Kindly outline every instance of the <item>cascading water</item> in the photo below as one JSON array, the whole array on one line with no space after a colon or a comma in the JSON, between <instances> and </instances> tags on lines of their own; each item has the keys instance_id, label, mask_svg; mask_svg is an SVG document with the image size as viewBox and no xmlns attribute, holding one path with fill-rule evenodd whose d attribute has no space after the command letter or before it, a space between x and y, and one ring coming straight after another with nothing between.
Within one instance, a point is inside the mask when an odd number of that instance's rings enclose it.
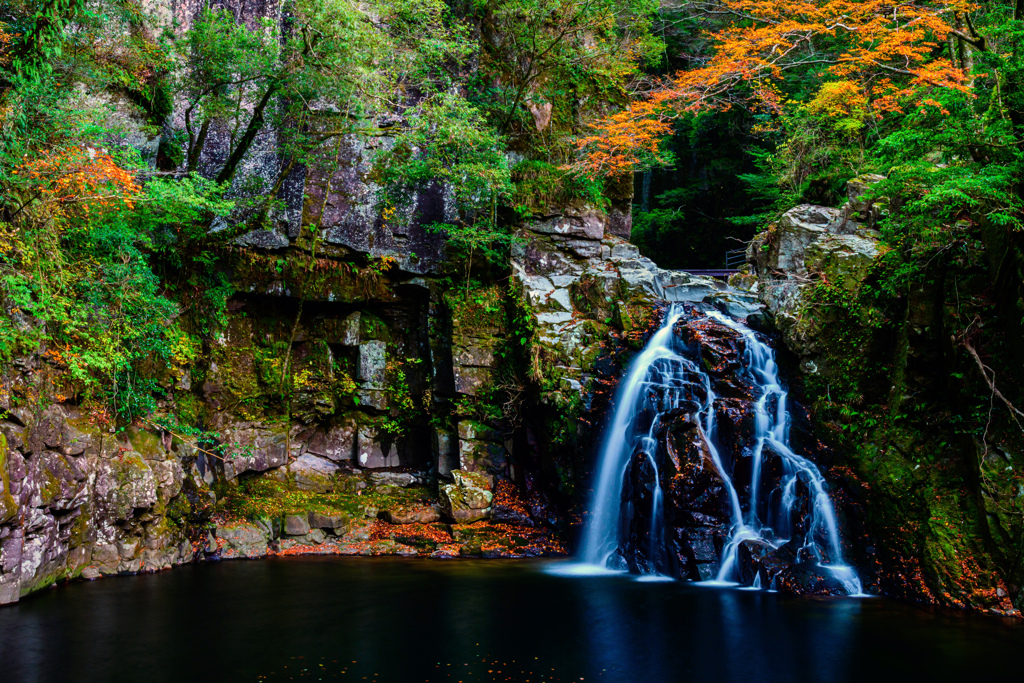
<instances>
[{"instance_id":1,"label":"cascading water","mask_svg":"<svg viewBox=\"0 0 1024 683\"><path fill-rule=\"evenodd\" d=\"M750 480L744 505L720 454L715 393L711 377L697 364L697 358L676 334L676 325L688 310L674 303L664 316L663 324L631 364L619 388L598 463L597 482L581 548L582 563L593 571L629 569L640 574L653 575L666 572L664 497L658 467L658 432L664 416L686 414L699 430L708 457L721 483L731 526L714 583L739 583L738 551L745 542L771 552L789 544L796 563L812 564L827 571L839 581L847 594L861 594L861 585L853 569L844 563L837 521L823 476L812 461L791 450L787 394L780 382L773 350L746 326L713 310L704 315L743 338L742 370L758 394L753 409ZM807 491L809 514L796 521L802 497L797 494L798 489ZM767 450L773 459L773 477L769 478L764 470ZM643 496L629 490L640 478L644 483ZM764 584L759 572L750 582L758 587ZM635 521L647 515L649 522L638 529Z\"/></svg>"},{"instance_id":2,"label":"cascading water","mask_svg":"<svg viewBox=\"0 0 1024 683\"><path fill-rule=\"evenodd\" d=\"M845 564L833 504L827 493L825 479L814 463L794 452L790 444L790 417L786 406L787 393L781 385L773 349L759 340L753 331L716 311L708 311L708 316L742 335L744 339L744 365L761 392L755 405L755 424L752 473L746 518L735 516L733 533L725 549L717 581L733 580L739 544L746 540L759 540L777 548L791 540L796 498L794 491L799 481L809 488L811 499L811 517L797 554L798 561L814 562L827 569L839 580L850 595L861 595L862 586L853 568ZM762 483L761 471L766 446L781 458L783 472L780 485L759 500Z\"/></svg>"},{"instance_id":3,"label":"cascading water","mask_svg":"<svg viewBox=\"0 0 1024 683\"><path fill-rule=\"evenodd\" d=\"M625 564L617 555L620 544L623 515L630 512L621 505L624 478L632 455L639 444L654 471L655 486L654 507L651 512L650 542L652 547L651 564L655 562L656 548L663 518L653 435L659 414L677 406L683 401L693 401L686 375L700 372L693 363L675 351L676 340L672 329L683 313L682 307L673 305L666 315L662 326L653 336L643 351L633 360L617 393L615 411L606 435L599 463L597 484L581 550L584 564L623 570Z\"/></svg>"}]
</instances>

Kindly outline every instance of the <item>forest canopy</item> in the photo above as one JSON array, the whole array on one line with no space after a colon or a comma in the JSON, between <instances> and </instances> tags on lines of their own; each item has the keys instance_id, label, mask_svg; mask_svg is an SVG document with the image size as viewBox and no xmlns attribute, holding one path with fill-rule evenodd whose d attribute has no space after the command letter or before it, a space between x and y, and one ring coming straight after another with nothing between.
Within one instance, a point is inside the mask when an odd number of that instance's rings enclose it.
<instances>
[{"instance_id":1,"label":"forest canopy","mask_svg":"<svg viewBox=\"0 0 1024 683\"><path fill-rule=\"evenodd\" d=\"M647 0L478 0L468 3L328 0L290 0L284 6L288 22L243 22L226 9L207 8L183 25L147 15L138 3L122 1L20 0L3 6L0 39L0 267L7 315L0 325L0 355L7 360L42 343L68 374L67 395L109 406L126 417L151 411L159 394L153 368L186 366L221 323L231 289L228 258L238 237L280 227L295 210L285 201L295 175L310 165L337 166L343 140L386 140L370 171L385 222L417 221L414 196L440 183L450 188L451 209L427 227L446 239L453 287L506 272L513 232L524 222L574 204L604 209L629 199L632 173L644 174L634 212L633 242L671 268L712 261L799 202L841 205L847 180L869 172L886 177L872 192L891 199L880 229L907 261L896 271L904 280L951 240L967 240L981 222L1012 232L1020 227L1021 132L1024 121L1021 3L928 0L899 4L837 0L655 3ZM315 261L321 241L323 206L303 214L300 245ZM125 100L141 110L142 127L117 113ZM383 267L363 260L372 278Z\"/></svg>"}]
</instances>

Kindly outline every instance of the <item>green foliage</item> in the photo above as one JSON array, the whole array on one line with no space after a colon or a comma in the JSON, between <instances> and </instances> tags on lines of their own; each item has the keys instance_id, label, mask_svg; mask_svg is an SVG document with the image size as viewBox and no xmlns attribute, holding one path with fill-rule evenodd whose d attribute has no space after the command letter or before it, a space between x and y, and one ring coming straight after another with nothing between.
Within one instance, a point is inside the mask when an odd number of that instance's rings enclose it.
<instances>
[{"instance_id":1,"label":"green foliage","mask_svg":"<svg viewBox=\"0 0 1024 683\"><path fill-rule=\"evenodd\" d=\"M420 421L423 416L424 407L417 405L410 391L407 374L407 370L421 363L421 358L399 358L390 353L385 366L385 375L387 403L390 410L389 416L385 419L382 425L383 430L397 438L406 434L410 426Z\"/></svg>"},{"instance_id":2,"label":"green foliage","mask_svg":"<svg viewBox=\"0 0 1024 683\"><path fill-rule=\"evenodd\" d=\"M448 93L441 93L423 101L406 114L409 125L398 133L391 149L375 158L375 168L384 189L382 198L400 211L409 207L414 191L444 183L454 195L460 226L486 226L495 229L498 204L508 198L512 188L509 168L504 154L500 136L488 126L481 112L462 98Z\"/></svg>"},{"instance_id":3,"label":"green foliage","mask_svg":"<svg viewBox=\"0 0 1024 683\"><path fill-rule=\"evenodd\" d=\"M609 202L603 194L603 185L601 181L570 173L551 163L539 160L525 160L512 167L510 177L513 187L510 203L518 215L526 217L554 212L579 200L599 208L607 208Z\"/></svg>"},{"instance_id":4,"label":"green foliage","mask_svg":"<svg viewBox=\"0 0 1024 683\"><path fill-rule=\"evenodd\" d=\"M623 84L638 75L643 64L658 62L664 44L653 34L651 19L659 4L646 0L489 0L479 2L485 37L481 59L481 82L472 97L502 131L515 137L518 146L542 149L546 158L557 163L567 161L571 149L567 144L579 121L595 115L610 102L624 102Z\"/></svg>"},{"instance_id":5,"label":"green foliage","mask_svg":"<svg viewBox=\"0 0 1024 683\"><path fill-rule=\"evenodd\" d=\"M178 309L162 293L162 286L150 266L145 236L136 232L130 221L130 209L96 215L88 224L68 220L54 230L54 223L24 226L8 244L6 256L0 260L7 310L34 321L26 326L7 316L0 325L6 329L0 338L19 341L3 350L8 355L27 352L44 340L54 361L65 367L76 391L88 398L109 398L118 413L130 418L153 404L143 396L152 388L152 379L139 377L137 368L152 360L168 361L171 351L164 333Z\"/></svg>"}]
</instances>

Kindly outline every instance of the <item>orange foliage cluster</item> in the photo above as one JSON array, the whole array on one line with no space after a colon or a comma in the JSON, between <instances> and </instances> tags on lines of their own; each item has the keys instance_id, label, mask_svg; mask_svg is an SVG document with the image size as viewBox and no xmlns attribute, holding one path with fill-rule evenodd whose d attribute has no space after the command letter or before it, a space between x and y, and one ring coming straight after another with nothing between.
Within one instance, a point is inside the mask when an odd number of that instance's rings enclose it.
<instances>
[{"instance_id":1,"label":"orange foliage cluster","mask_svg":"<svg viewBox=\"0 0 1024 683\"><path fill-rule=\"evenodd\" d=\"M133 198L139 193L140 189L133 175L128 171L118 166L109 154L90 148L72 147L67 149L51 151L48 155L23 164L13 172L39 186L39 192L46 198L62 204L82 204L87 212L91 206L103 207L124 201L131 208Z\"/></svg>"},{"instance_id":2,"label":"orange foliage cluster","mask_svg":"<svg viewBox=\"0 0 1024 683\"><path fill-rule=\"evenodd\" d=\"M510 481L503 479L499 479L496 485L492 504L497 507L501 507L509 509L528 517L529 515L525 502L521 499L515 486Z\"/></svg>"},{"instance_id":3,"label":"orange foliage cluster","mask_svg":"<svg viewBox=\"0 0 1024 683\"><path fill-rule=\"evenodd\" d=\"M954 31L949 22L955 13L970 11L976 5L968 0L925 0L894 4L888 0L724 0L714 11L731 16L734 23L710 36L717 50L700 68L676 73L647 98L594 125L594 133L577 141L584 154L575 169L592 177L628 173L642 163L659 159L661 138L671 130L671 120L685 112L728 108L739 100L743 89L766 111L780 112L784 100L775 85L788 70L824 67L835 78L858 85L858 98L863 91L877 112L900 111L907 97L923 98L922 90L937 87L968 91L966 74L948 60L933 58L934 49Z\"/></svg>"},{"instance_id":4,"label":"orange foliage cluster","mask_svg":"<svg viewBox=\"0 0 1024 683\"><path fill-rule=\"evenodd\" d=\"M413 540L423 540L442 545L452 544L453 538L444 525L420 523L400 525L389 525L380 521L374 526L370 537L372 541L391 540L399 540L405 544Z\"/></svg>"},{"instance_id":5,"label":"orange foliage cluster","mask_svg":"<svg viewBox=\"0 0 1024 683\"><path fill-rule=\"evenodd\" d=\"M565 554L566 550L559 540L550 536L549 532L541 529L498 523L493 524L487 521L482 521L471 524L464 525L460 528L476 531L475 537L480 541L480 549L485 552L492 551L506 552L513 554L530 549L550 554Z\"/></svg>"}]
</instances>

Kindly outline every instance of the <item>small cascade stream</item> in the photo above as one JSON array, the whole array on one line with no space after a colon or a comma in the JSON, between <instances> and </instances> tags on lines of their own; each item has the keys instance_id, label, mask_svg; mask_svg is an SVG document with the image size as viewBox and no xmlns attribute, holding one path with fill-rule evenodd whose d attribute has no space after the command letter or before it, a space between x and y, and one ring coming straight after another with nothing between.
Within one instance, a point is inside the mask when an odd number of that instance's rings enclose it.
<instances>
[{"instance_id":1,"label":"small cascade stream","mask_svg":"<svg viewBox=\"0 0 1024 683\"><path fill-rule=\"evenodd\" d=\"M791 446L787 394L779 378L774 351L747 326L714 310L703 312L674 303L665 313L662 325L630 365L618 389L598 463L596 485L580 551L582 563L575 573L630 570L647 578L674 574L666 533L663 457L659 457L659 434L664 432L666 419L691 421L702 443L703 460L712 465L721 488L720 505L728 530L719 536L720 555L716 574L704 577L706 583L773 588L774 580L756 570L753 575L740 571L741 552L761 558L783 556L786 564L813 568L819 575L829 574L847 595L861 595L861 584L854 569L845 563L837 519L824 477L812 461L796 453ZM678 335L677 324L699 315L734 334L743 355L737 372L752 389L752 425L741 454L720 440L715 382L701 364L700 350ZM751 461L742 473L735 466L741 456ZM732 481L748 469L750 480Z\"/></svg>"}]
</instances>

